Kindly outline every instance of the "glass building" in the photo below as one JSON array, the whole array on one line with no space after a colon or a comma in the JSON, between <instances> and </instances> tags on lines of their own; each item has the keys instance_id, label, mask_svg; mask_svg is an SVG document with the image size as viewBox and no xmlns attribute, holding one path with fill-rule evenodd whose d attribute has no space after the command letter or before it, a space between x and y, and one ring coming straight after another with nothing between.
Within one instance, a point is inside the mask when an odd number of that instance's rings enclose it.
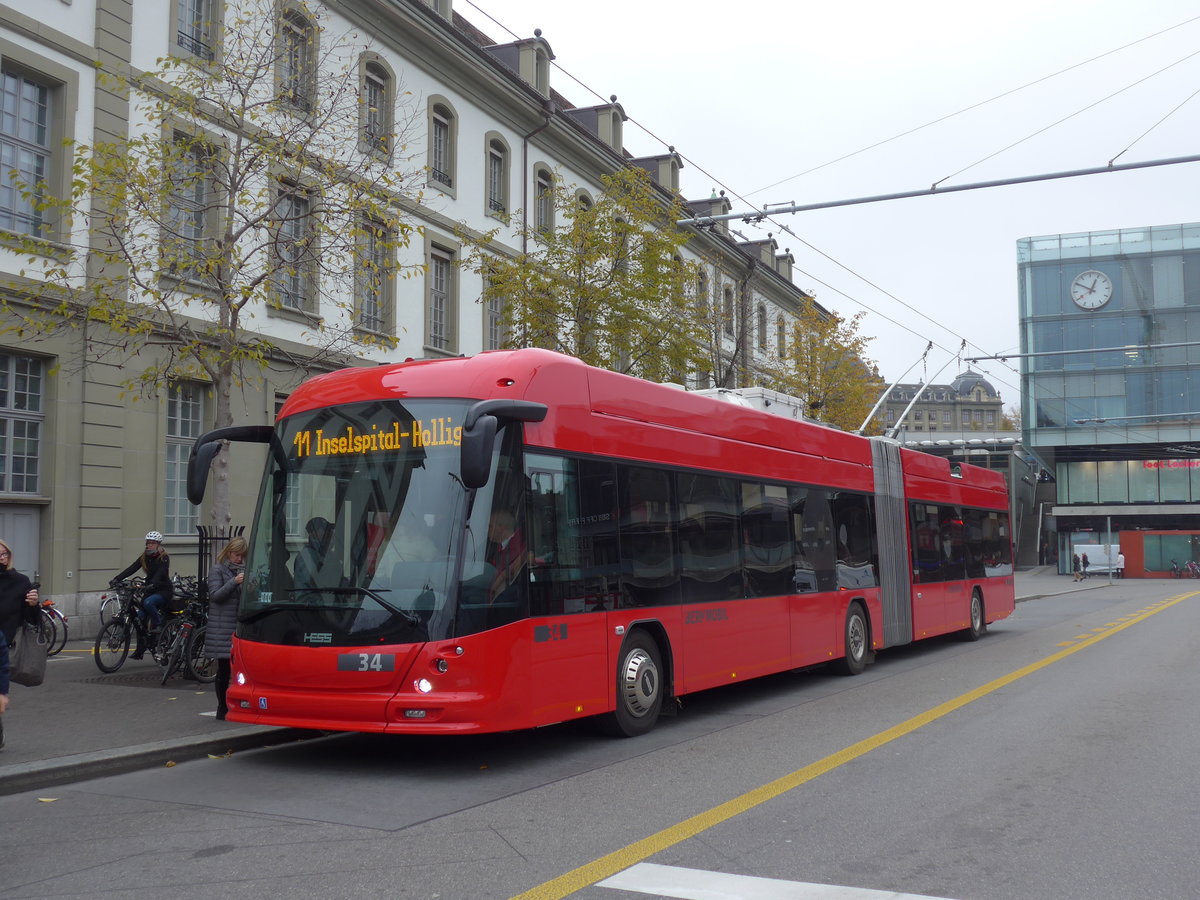
<instances>
[{"instance_id":1,"label":"glass building","mask_svg":"<svg viewBox=\"0 0 1200 900\"><path fill-rule=\"evenodd\" d=\"M1200 531L1200 223L1023 238L1017 242L1022 363L1023 444L1056 476L1057 498L1050 523L1057 532L1059 557L1068 571L1072 545L1096 542L1106 530Z\"/></svg>"}]
</instances>

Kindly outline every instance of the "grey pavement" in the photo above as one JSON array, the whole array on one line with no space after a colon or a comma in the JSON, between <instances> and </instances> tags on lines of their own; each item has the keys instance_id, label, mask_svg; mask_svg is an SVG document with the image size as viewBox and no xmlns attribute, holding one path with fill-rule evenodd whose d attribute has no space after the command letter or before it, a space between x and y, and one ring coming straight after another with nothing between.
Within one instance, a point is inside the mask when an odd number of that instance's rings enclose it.
<instances>
[{"instance_id":1,"label":"grey pavement","mask_svg":"<svg viewBox=\"0 0 1200 900\"><path fill-rule=\"evenodd\" d=\"M314 737L321 732L246 725L216 720L214 687L174 677L161 685L161 670L148 656L143 661L128 660L119 672L105 676L96 668L92 654L93 634L69 642L64 652L48 660L46 683L35 688L12 685L9 710L3 717L6 748L0 752L0 794L45 788L78 780ZM1108 575L1094 575L1078 583L1046 566L1016 573L1017 602L1065 593L1109 587Z\"/></svg>"}]
</instances>

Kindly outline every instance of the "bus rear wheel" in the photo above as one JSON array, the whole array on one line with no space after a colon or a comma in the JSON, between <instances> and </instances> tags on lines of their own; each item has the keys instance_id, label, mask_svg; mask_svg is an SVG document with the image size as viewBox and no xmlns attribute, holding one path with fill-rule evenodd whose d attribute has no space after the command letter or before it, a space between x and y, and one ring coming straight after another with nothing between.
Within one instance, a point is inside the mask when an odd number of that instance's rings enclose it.
<instances>
[{"instance_id":1,"label":"bus rear wheel","mask_svg":"<svg viewBox=\"0 0 1200 900\"><path fill-rule=\"evenodd\" d=\"M844 647L845 656L834 664L834 669L841 674L849 676L857 675L863 672L867 664L869 649L869 627L866 615L861 604L854 602L848 608L845 622Z\"/></svg>"},{"instance_id":2,"label":"bus rear wheel","mask_svg":"<svg viewBox=\"0 0 1200 900\"><path fill-rule=\"evenodd\" d=\"M969 626L959 633L963 640L972 642L979 640L986 630L986 625L983 600L979 590L975 589L972 593L969 614Z\"/></svg>"},{"instance_id":3,"label":"bus rear wheel","mask_svg":"<svg viewBox=\"0 0 1200 900\"><path fill-rule=\"evenodd\" d=\"M663 702L663 677L661 655L657 642L646 632L638 630L629 635L622 647L616 672L616 709L601 720L602 729L615 736L634 737L649 732L656 724Z\"/></svg>"}]
</instances>

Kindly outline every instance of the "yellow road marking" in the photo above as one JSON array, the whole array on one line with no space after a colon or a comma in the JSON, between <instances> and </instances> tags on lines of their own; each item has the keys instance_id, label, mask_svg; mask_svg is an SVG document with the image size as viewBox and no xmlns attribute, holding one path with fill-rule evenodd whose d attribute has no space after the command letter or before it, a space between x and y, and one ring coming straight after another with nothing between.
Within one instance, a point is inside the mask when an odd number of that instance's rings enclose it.
<instances>
[{"instance_id":1,"label":"yellow road marking","mask_svg":"<svg viewBox=\"0 0 1200 900\"><path fill-rule=\"evenodd\" d=\"M515 896L510 900L559 900L667 849L731 819L897 739L911 733L983 697L1085 649L1199 593L1195 591L1146 607L1137 615L1051 655L1005 675L815 762L740 795Z\"/></svg>"}]
</instances>

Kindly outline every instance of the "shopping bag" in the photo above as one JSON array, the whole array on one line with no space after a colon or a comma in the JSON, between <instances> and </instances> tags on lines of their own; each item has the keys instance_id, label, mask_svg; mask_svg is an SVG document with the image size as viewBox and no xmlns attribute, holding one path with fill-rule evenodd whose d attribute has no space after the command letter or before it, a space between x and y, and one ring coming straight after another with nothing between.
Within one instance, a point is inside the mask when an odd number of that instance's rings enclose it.
<instances>
[{"instance_id":1,"label":"shopping bag","mask_svg":"<svg viewBox=\"0 0 1200 900\"><path fill-rule=\"evenodd\" d=\"M37 686L43 683L49 646L49 643L38 627L33 625L23 625L18 631L16 643L10 650L11 681L27 686Z\"/></svg>"}]
</instances>

